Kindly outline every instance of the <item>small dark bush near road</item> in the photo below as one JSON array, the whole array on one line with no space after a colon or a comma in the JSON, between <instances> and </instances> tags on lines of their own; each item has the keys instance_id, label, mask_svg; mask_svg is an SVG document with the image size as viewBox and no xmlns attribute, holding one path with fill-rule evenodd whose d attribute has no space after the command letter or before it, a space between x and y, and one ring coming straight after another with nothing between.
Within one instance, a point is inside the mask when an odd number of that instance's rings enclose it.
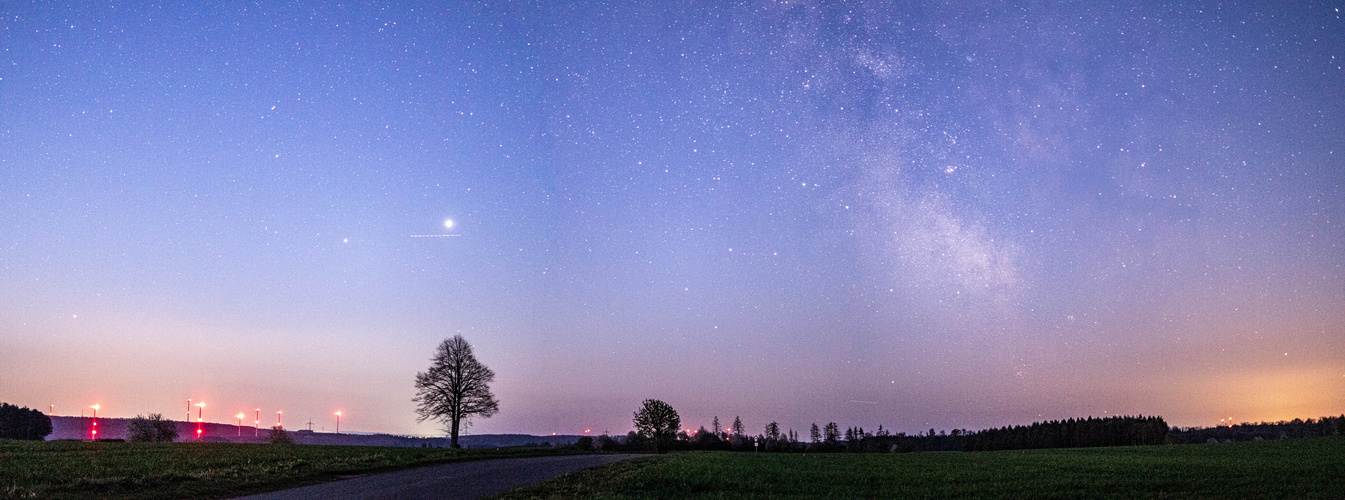
<instances>
[{"instance_id":1,"label":"small dark bush near road","mask_svg":"<svg viewBox=\"0 0 1345 500\"><path fill-rule=\"evenodd\" d=\"M575 449L583 451L589 451L593 449L594 445L594 441L592 437L588 436L580 436L573 445Z\"/></svg>"}]
</instances>

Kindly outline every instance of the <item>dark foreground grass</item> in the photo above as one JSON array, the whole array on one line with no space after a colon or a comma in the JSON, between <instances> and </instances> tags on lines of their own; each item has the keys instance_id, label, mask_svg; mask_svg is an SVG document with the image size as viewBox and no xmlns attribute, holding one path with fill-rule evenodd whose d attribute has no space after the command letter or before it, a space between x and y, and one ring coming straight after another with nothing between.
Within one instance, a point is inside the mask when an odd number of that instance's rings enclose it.
<instances>
[{"instance_id":1,"label":"dark foreground grass","mask_svg":"<svg viewBox=\"0 0 1345 500\"><path fill-rule=\"evenodd\" d=\"M384 447L205 443L169 443L165 444L67 441L39 442L0 440L0 496L7 498L124 498L147 499L174 498L221 498L310 484L343 477L458 461L557 454L549 451L533 449L465 450Z\"/></svg>"},{"instance_id":2,"label":"dark foreground grass","mask_svg":"<svg viewBox=\"0 0 1345 500\"><path fill-rule=\"evenodd\" d=\"M502 499L550 498L1142 498L1345 498L1345 437L1250 443L961 453L883 454L761 454L718 452L691 452L630 460L584 471L507 494Z\"/></svg>"}]
</instances>

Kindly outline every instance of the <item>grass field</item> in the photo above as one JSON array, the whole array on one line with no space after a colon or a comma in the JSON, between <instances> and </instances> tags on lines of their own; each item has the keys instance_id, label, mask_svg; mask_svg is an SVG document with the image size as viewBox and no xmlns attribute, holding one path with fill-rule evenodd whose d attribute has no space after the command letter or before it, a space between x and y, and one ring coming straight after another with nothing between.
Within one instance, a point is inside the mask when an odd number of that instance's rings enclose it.
<instances>
[{"instance_id":1,"label":"grass field","mask_svg":"<svg viewBox=\"0 0 1345 500\"><path fill-rule=\"evenodd\" d=\"M0 440L0 494L5 498L125 498L148 499L171 498L222 498L314 483L339 477L387 471L423 465L490 458L533 456L556 453L537 449L464 450L380 447L204 443L172 443L168 444L64 441L42 442Z\"/></svg>"},{"instance_id":2,"label":"grass field","mask_svg":"<svg viewBox=\"0 0 1345 500\"><path fill-rule=\"evenodd\" d=\"M1345 438L1312 439L1224 444L959 453L871 454L761 454L718 452L694 452L635 459L581 472L504 495L502 499L550 498L1091 498L1345 498Z\"/></svg>"}]
</instances>

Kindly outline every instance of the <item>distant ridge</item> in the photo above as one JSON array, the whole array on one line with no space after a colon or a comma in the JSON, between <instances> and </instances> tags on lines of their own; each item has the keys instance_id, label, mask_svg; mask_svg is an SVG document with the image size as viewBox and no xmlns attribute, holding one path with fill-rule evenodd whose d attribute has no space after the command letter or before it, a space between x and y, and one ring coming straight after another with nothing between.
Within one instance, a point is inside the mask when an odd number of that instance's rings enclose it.
<instances>
[{"instance_id":1,"label":"distant ridge","mask_svg":"<svg viewBox=\"0 0 1345 500\"><path fill-rule=\"evenodd\" d=\"M286 429L297 444L415 447L448 447L449 439L445 437L418 437L372 433L336 433ZM563 435L541 436L522 434L481 434L459 436L459 443L466 448L493 448L532 444L566 445L573 444L581 435ZM205 422L201 424L203 442L261 443L267 441L269 427L257 429L250 425L239 426L228 424ZM69 439L89 439L93 419L88 417L51 416L53 432L46 440ZM130 418L98 418L98 438L103 439L126 439ZM195 441L197 423L193 422L174 421L179 431L179 441Z\"/></svg>"}]
</instances>

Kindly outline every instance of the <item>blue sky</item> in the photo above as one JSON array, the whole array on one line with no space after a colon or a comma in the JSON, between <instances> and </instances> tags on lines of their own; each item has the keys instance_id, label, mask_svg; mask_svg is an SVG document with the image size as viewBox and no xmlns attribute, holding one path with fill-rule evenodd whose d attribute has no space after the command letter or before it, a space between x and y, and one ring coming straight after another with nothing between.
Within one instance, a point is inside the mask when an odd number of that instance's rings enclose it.
<instances>
[{"instance_id":1,"label":"blue sky","mask_svg":"<svg viewBox=\"0 0 1345 500\"><path fill-rule=\"evenodd\" d=\"M815 421L898 429L971 428L1091 415L1155 413L1178 425L1320 416L1345 411L1345 161L1345 30L1337 2L1278 5L958 5L804 2L652 4L588 3L155 6L7 3L0 10L0 400L66 414L99 402L109 416L179 415L189 398L219 403L220 417L259 407L330 427L337 409L350 430L434 433L413 419L413 378L441 339L461 333L496 372L501 414L476 423L472 432L625 432L641 399L668 400L691 426L741 416L750 429L773 420L798 431Z\"/></svg>"}]
</instances>

